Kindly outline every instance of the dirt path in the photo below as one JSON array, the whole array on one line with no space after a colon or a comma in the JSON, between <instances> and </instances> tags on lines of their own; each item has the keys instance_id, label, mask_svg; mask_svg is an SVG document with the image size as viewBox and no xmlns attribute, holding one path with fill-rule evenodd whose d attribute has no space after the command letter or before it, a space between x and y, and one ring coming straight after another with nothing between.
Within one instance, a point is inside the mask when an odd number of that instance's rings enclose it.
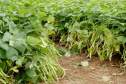
<instances>
[{"instance_id":1,"label":"dirt path","mask_svg":"<svg viewBox=\"0 0 126 84\"><path fill-rule=\"evenodd\" d=\"M122 68L122 65L121 65L123 61L121 60L119 60L118 56L113 58L114 59L110 62L111 61L107 60L102 63L98 60L98 57L94 56L92 56L92 59L88 59L86 58L86 54L82 53L82 54L76 56L66 57L61 57L59 58L59 62L63 68L67 69L66 72L66 76L62 79L60 79L57 83L55 82L51 84L126 84L126 75ZM74 65L76 65L76 64L81 62L82 61L88 61L89 65L88 67L78 66L75 67Z\"/></svg>"}]
</instances>

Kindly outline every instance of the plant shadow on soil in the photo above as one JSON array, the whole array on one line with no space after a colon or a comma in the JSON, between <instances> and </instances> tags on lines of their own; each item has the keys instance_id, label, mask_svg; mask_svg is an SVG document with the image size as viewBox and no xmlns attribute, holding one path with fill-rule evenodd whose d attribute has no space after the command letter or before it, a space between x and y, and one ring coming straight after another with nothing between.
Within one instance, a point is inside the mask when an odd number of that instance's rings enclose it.
<instances>
[{"instance_id":1,"label":"plant shadow on soil","mask_svg":"<svg viewBox=\"0 0 126 84\"><path fill-rule=\"evenodd\" d=\"M61 78L57 83L56 81L50 84L126 84L126 74L125 72L122 63L123 65L123 60L122 60L120 55L117 54L112 57L112 61L106 60L102 62L100 62L97 55L93 56L92 57L91 59L87 58L87 52L85 52L87 51L83 52L75 56L71 53L71 55L72 56L68 57L63 56L58 58L60 64L64 69L68 69L66 71L66 75L63 79ZM78 66L73 66L73 64L81 63L83 61L88 61L89 65L88 67ZM59 48L61 49L65 47L60 46Z\"/></svg>"}]
</instances>

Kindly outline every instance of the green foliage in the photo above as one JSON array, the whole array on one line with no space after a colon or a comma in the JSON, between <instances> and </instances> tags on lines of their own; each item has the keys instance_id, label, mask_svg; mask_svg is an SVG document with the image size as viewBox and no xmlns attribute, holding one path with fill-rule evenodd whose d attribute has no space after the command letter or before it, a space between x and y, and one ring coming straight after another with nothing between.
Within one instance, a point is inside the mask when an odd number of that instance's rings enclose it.
<instances>
[{"instance_id":1,"label":"green foliage","mask_svg":"<svg viewBox=\"0 0 126 84\"><path fill-rule=\"evenodd\" d=\"M83 48L88 49L88 56L91 57L92 55L97 53L99 56L100 61L102 61L109 58L111 60L112 57L115 51L122 55L123 60L126 61L126 57L125 59L126 53L126 40L125 42L126 36L126 23L125 25L126 19L126 6L125 8L126 1L122 0L108 0L110 1L104 0L61 0L54 1L46 0L44 4L43 2L43 5L46 5L47 8L49 13L55 16L55 19L56 23L54 24L54 28L55 32L57 35L61 35L60 43L64 44L65 42L67 47L68 46L69 46L69 50L77 49L73 52L76 52L79 48L80 52ZM123 46L123 48L120 47Z\"/></svg>"},{"instance_id":2,"label":"green foliage","mask_svg":"<svg viewBox=\"0 0 126 84\"><path fill-rule=\"evenodd\" d=\"M12 77L14 77L15 83L24 83L31 82L35 83L45 81L52 82L55 81L51 79L56 79L57 81L59 76L64 76L64 70L58 63L57 57L59 54L54 47L54 44L49 40L47 36L52 34L54 33L53 28L53 23L55 19L52 14L47 14L45 10L41 6L38 1L30 0L24 1L26 0L1 0L0 3L0 29L0 74L3 73L2 70L10 76L4 76L5 74L0 75L0 83L6 84L7 83L11 83L10 81L14 80L13 79ZM49 31L45 33L45 28L42 27L41 22L42 21L47 21L48 28L50 28L50 29L46 31ZM11 79L13 80L8 80Z\"/></svg>"},{"instance_id":3,"label":"green foliage","mask_svg":"<svg viewBox=\"0 0 126 84\"><path fill-rule=\"evenodd\" d=\"M52 82L56 79L57 81L59 75L64 75L64 69L62 69L58 63L57 58L59 54L56 50L52 41L48 37L49 35L55 38L55 36L61 36L60 41L63 45L65 43L69 48L69 53L65 50L59 50L61 55L62 54L66 56L70 56L70 50L76 55L84 49L88 49L88 56L91 58L92 55L98 53L100 61L110 58L110 61L115 51L122 55L122 59L126 62L126 23L125 25L126 19L126 1L122 0L123 1L114 0L110 1L104 0L26 0L1 0L0 3L0 42L0 67L3 71L9 75L14 76L15 83L26 83L30 81L34 83L45 81ZM6 80L1 77L0 81L3 81L7 83L11 80ZM56 34L54 36L51 34ZM4 77L7 79L8 77Z\"/></svg>"}]
</instances>

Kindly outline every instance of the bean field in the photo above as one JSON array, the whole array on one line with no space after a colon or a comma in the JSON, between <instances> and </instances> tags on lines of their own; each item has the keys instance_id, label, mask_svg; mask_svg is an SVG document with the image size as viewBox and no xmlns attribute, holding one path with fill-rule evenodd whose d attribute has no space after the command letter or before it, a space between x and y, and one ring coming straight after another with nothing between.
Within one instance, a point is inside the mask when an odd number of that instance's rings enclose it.
<instances>
[{"instance_id":1,"label":"bean field","mask_svg":"<svg viewBox=\"0 0 126 84\"><path fill-rule=\"evenodd\" d=\"M126 63L126 5L126 0L0 0L0 84L35 84L44 82L45 83L52 83L55 81L61 80L69 73L65 73L67 67L61 66L62 64L60 60L65 58L59 58L65 56L67 60L63 60L63 64L68 61L71 61L73 56L75 60L77 60L76 56L84 54L84 58L88 58L88 61L92 59L94 55L98 57L94 58L99 60L99 63L104 63L107 59L107 62L111 62L117 56L120 58L116 60L122 60L121 62L123 70L125 71ZM89 62L85 61L81 62L83 60L78 60L80 63L74 63L73 65L74 67L79 66L88 66ZM60 44L63 48L57 48ZM102 78L106 80L108 78ZM81 84L87 84L85 82ZM77 83L75 84L79 84L81 83ZM93 69L95 68L90 68ZM75 83L70 83L73 84Z\"/></svg>"}]
</instances>

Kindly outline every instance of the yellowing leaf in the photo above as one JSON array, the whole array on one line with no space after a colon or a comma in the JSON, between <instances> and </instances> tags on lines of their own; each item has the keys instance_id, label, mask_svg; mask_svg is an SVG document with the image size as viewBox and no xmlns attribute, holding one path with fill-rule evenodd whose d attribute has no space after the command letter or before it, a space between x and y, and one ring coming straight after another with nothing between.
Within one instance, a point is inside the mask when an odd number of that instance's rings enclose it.
<instances>
[{"instance_id":1,"label":"yellowing leaf","mask_svg":"<svg viewBox=\"0 0 126 84\"><path fill-rule=\"evenodd\" d=\"M111 32L108 28L104 28L103 30L106 36L111 34Z\"/></svg>"},{"instance_id":2,"label":"yellowing leaf","mask_svg":"<svg viewBox=\"0 0 126 84\"><path fill-rule=\"evenodd\" d=\"M111 35L107 36L108 41L109 40L112 40L113 36Z\"/></svg>"},{"instance_id":3,"label":"yellowing leaf","mask_svg":"<svg viewBox=\"0 0 126 84\"><path fill-rule=\"evenodd\" d=\"M27 83L30 84L34 84L31 82Z\"/></svg>"},{"instance_id":4,"label":"yellowing leaf","mask_svg":"<svg viewBox=\"0 0 126 84\"><path fill-rule=\"evenodd\" d=\"M20 71L17 69L12 71L14 71L14 72L18 73Z\"/></svg>"},{"instance_id":5,"label":"yellowing leaf","mask_svg":"<svg viewBox=\"0 0 126 84\"><path fill-rule=\"evenodd\" d=\"M89 68L93 70L96 69L94 67L90 66Z\"/></svg>"},{"instance_id":6,"label":"yellowing leaf","mask_svg":"<svg viewBox=\"0 0 126 84\"><path fill-rule=\"evenodd\" d=\"M49 76L52 77L51 73L49 73Z\"/></svg>"},{"instance_id":7,"label":"yellowing leaf","mask_svg":"<svg viewBox=\"0 0 126 84\"><path fill-rule=\"evenodd\" d=\"M119 51L120 50L120 46L115 44L112 45L114 46L116 51Z\"/></svg>"},{"instance_id":8,"label":"yellowing leaf","mask_svg":"<svg viewBox=\"0 0 126 84\"><path fill-rule=\"evenodd\" d=\"M107 26L108 25L103 25L100 27L106 28Z\"/></svg>"},{"instance_id":9,"label":"yellowing leaf","mask_svg":"<svg viewBox=\"0 0 126 84\"><path fill-rule=\"evenodd\" d=\"M70 3L68 2L70 1L66 0L66 3Z\"/></svg>"}]
</instances>

